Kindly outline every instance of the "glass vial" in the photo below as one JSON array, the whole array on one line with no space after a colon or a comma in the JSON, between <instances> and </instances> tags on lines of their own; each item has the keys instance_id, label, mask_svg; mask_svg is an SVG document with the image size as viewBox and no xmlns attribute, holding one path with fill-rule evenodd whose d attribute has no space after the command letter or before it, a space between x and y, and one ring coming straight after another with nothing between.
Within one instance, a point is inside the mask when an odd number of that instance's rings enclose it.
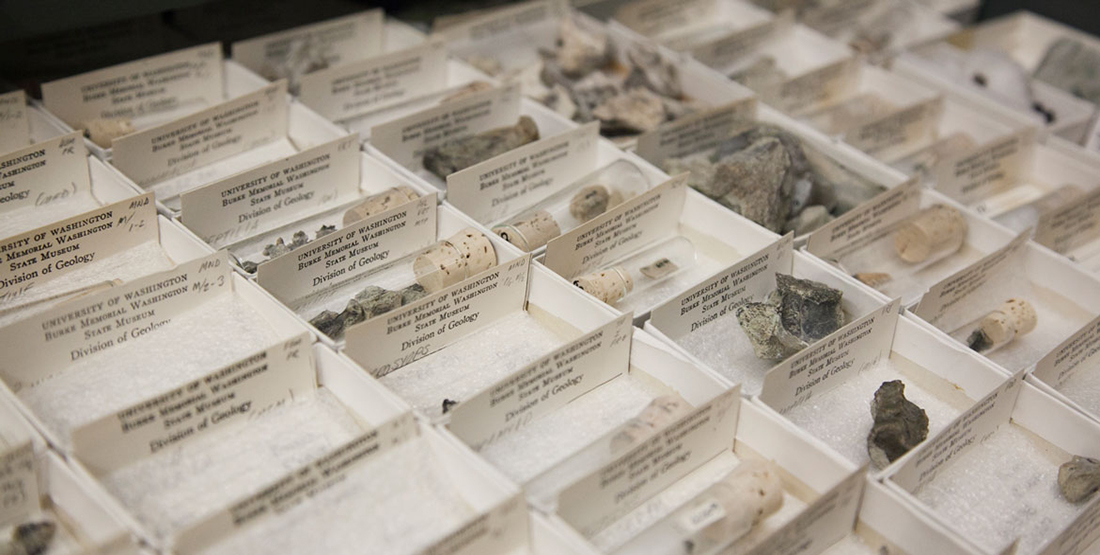
<instances>
[{"instance_id":1,"label":"glass vial","mask_svg":"<svg viewBox=\"0 0 1100 555\"><path fill-rule=\"evenodd\" d=\"M779 510L784 502L782 484L777 466L771 461L744 460L721 480L712 485L668 517L633 538L615 553L622 554L671 554L694 555L714 553L729 546L749 533L756 525Z\"/></svg>"},{"instance_id":2,"label":"glass vial","mask_svg":"<svg viewBox=\"0 0 1100 555\"><path fill-rule=\"evenodd\" d=\"M1004 302L999 308L970 323L962 328L967 335L965 341L968 347L980 353L988 354L1008 344L1018 337L1025 335L1033 330L1037 324L1037 315L1031 304L1024 300L1014 298Z\"/></svg>"},{"instance_id":3,"label":"glass vial","mask_svg":"<svg viewBox=\"0 0 1100 555\"><path fill-rule=\"evenodd\" d=\"M573 279L573 284L604 302L613 305L619 302L633 292L643 291L669 278L694 264L696 259L696 254L693 244L686 237L678 236L659 243L624 259L620 262L598 271L578 276Z\"/></svg>"},{"instance_id":4,"label":"glass vial","mask_svg":"<svg viewBox=\"0 0 1100 555\"><path fill-rule=\"evenodd\" d=\"M967 219L960 211L950 206L937 204L924 209L908 219L897 230L894 237L895 250L899 258L910 264L926 267L957 252L964 244L968 229Z\"/></svg>"},{"instance_id":5,"label":"glass vial","mask_svg":"<svg viewBox=\"0 0 1100 555\"><path fill-rule=\"evenodd\" d=\"M526 252L537 250L552 239L600 215L619 204L644 192L649 188L649 182L638 166L628 160L620 159L589 174L561 191L550 196L516 217L493 226L493 231L505 240Z\"/></svg>"},{"instance_id":6,"label":"glass vial","mask_svg":"<svg viewBox=\"0 0 1100 555\"><path fill-rule=\"evenodd\" d=\"M995 221L1016 232L1021 232L1027 229L1036 227L1042 217L1066 207L1084 194L1081 188L1075 185L1066 184L1040 198L994 217Z\"/></svg>"},{"instance_id":7,"label":"glass vial","mask_svg":"<svg viewBox=\"0 0 1100 555\"><path fill-rule=\"evenodd\" d=\"M401 258L369 275L365 280L371 283L351 297L342 311L324 310L308 321L324 334L335 340L342 338L346 328L396 309L453 285L488 269L495 265L497 260L494 247L486 235L472 228L466 228L447 239L439 242L418 253Z\"/></svg>"},{"instance_id":8,"label":"glass vial","mask_svg":"<svg viewBox=\"0 0 1100 555\"><path fill-rule=\"evenodd\" d=\"M638 444L664 428L693 408L683 398L676 394L671 394L655 398L636 416L630 419L611 440L611 453L618 453Z\"/></svg>"}]
</instances>

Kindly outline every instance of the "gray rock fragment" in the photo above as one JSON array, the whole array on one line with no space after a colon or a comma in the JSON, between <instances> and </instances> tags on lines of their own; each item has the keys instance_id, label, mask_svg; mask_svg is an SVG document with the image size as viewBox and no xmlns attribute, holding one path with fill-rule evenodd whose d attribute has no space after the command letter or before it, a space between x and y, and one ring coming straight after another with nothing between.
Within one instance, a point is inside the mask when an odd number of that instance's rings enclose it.
<instances>
[{"instance_id":1,"label":"gray rock fragment","mask_svg":"<svg viewBox=\"0 0 1100 555\"><path fill-rule=\"evenodd\" d=\"M308 321L319 331L329 337L335 339L342 335L344 327L344 319L342 315L329 310L325 310L313 318Z\"/></svg>"},{"instance_id":2,"label":"gray rock fragment","mask_svg":"<svg viewBox=\"0 0 1100 555\"><path fill-rule=\"evenodd\" d=\"M310 242L308 235L303 231L296 231L292 237L292 241L289 246L291 250L293 250L304 246Z\"/></svg>"},{"instance_id":3,"label":"gray rock fragment","mask_svg":"<svg viewBox=\"0 0 1100 555\"><path fill-rule=\"evenodd\" d=\"M1036 70L1033 77L1095 104L1100 103L1100 52L1083 44L1077 40L1069 38L1060 38L1050 46Z\"/></svg>"},{"instance_id":4,"label":"gray rock fragment","mask_svg":"<svg viewBox=\"0 0 1100 555\"><path fill-rule=\"evenodd\" d=\"M581 77L607 64L610 60L610 53L608 39L606 35L602 30L585 28L580 25L571 17L565 17L559 26L559 38L560 46L557 52L557 62L563 73L568 77L575 78Z\"/></svg>"},{"instance_id":5,"label":"gray rock fragment","mask_svg":"<svg viewBox=\"0 0 1100 555\"><path fill-rule=\"evenodd\" d=\"M263 251L263 255L270 259L275 258L287 253L291 250L285 243L281 237L276 240L275 243L267 245Z\"/></svg>"},{"instance_id":6,"label":"gray rock fragment","mask_svg":"<svg viewBox=\"0 0 1100 555\"><path fill-rule=\"evenodd\" d=\"M924 440L928 436L929 422L925 411L904 397L905 385L900 379L883 383L877 391L871 404L871 411L874 421L867 439L868 454L872 462L879 468L884 468Z\"/></svg>"},{"instance_id":7,"label":"gray rock fragment","mask_svg":"<svg viewBox=\"0 0 1100 555\"><path fill-rule=\"evenodd\" d=\"M845 317L841 304L843 292L822 283L806 279L799 279L789 275L776 273L778 304L784 328L807 343L819 340L834 332L844 325Z\"/></svg>"},{"instance_id":8,"label":"gray rock fragment","mask_svg":"<svg viewBox=\"0 0 1100 555\"><path fill-rule=\"evenodd\" d=\"M402 306L409 304L427 296L428 294L424 287L419 284L413 284L401 290L401 300Z\"/></svg>"},{"instance_id":9,"label":"gray rock fragment","mask_svg":"<svg viewBox=\"0 0 1100 555\"><path fill-rule=\"evenodd\" d=\"M336 232L336 226L332 225L324 225L315 233L315 238L318 239L332 233Z\"/></svg>"},{"instance_id":10,"label":"gray rock fragment","mask_svg":"<svg viewBox=\"0 0 1100 555\"><path fill-rule=\"evenodd\" d=\"M1070 461L1065 463L1059 468L1058 483L1063 496L1071 503L1079 503L1085 501L1100 489L1100 460L1074 455Z\"/></svg>"},{"instance_id":11,"label":"gray rock fragment","mask_svg":"<svg viewBox=\"0 0 1100 555\"><path fill-rule=\"evenodd\" d=\"M657 49L639 46L630 50L627 55L629 61L633 67L624 84L624 88L629 89L640 87L647 89L659 95L670 98L680 98L683 94L676 65L671 61L665 59Z\"/></svg>"},{"instance_id":12,"label":"gray rock fragment","mask_svg":"<svg viewBox=\"0 0 1100 555\"><path fill-rule=\"evenodd\" d=\"M660 97L646 89L637 88L609 99L592 111L592 115L600 121L601 132L605 134L634 134L653 130L666 121L666 114L664 104Z\"/></svg>"},{"instance_id":13,"label":"gray rock fragment","mask_svg":"<svg viewBox=\"0 0 1100 555\"><path fill-rule=\"evenodd\" d=\"M766 360L782 360L796 353L807 345L783 326L779 308L771 303L750 302L738 308L736 314L739 324L752 343L756 357Z\"/></svg>"},{"instance_id":14,"label":"gray rock fragment","mask_svg":"<svg viewBox=\"0 0 1100 555\"><path fill-rule=\"evenodd\" d=\"M380 315L395 309L402 305L402 293L398 291L392 291L373 285L367 287L352 299L361 306L367 318L369 318Z\"/></svg>"},{"instance_id":15,"label":"gray rock fragment","mask_svg":"<svg viewBox=\"0 0 1100 555\"><path fill-rule=\"evenodd\" d=\"M10 542L7 546L7 553L11 555L41 555L47 552L56 532L56 524L49 521L40 521L20 524L12 530Z\"/></svg>"},{"instance_id":16,"label":"gray rock fragment","mask_svg":"<svg viewBox=\"0 0 1100 555\"><path fill-rule=\"evenodd\" d=\"M529 116L521 116L516 125L489 130L474 135L451 140L429 150L424 154L423 167L442 179L453 173L538 139L539 131L534 121Z\"/></svg>"},{"instance_id":17,"label":"gray rock fragment","mask_svg":"<svg viewBox=\"0 0 1100 555\"><path fill-rule=\"evenodd\" d=\"M727 184L711 186L711 190L729 189L722 199L727 206L753 221L775 232L781 232L788 216L793 183L786 178L792 160L778 138L770 137L759 140L747 148L724 159L717 166L714 179Z\"/></svg>"}]
</instances>

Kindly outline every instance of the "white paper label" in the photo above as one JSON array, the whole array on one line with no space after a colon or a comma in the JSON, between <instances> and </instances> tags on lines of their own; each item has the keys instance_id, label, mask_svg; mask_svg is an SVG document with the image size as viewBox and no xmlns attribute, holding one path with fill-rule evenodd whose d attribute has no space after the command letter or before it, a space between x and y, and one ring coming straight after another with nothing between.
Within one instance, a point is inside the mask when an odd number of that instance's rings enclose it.
<instances>
[{"instance_id":1,"label":"white paper label","mask_svg":"<svg viewBox=\"0 0 1100 555\"><path fill-rule=\"evenodd\" d=\"M520 88L517 83L470 95L469 96L373 127L371 134L371 144L399 164L413 170L421 168L424 152L449 140L473 135L491 129L514 125L520 116Z\"/></svg>"},{"instance_id":2,"label":"white paper label","mask_svg":"<svg viewBox=\"0 0 1100 555\"><path fill-rule=\"evenodd\" d=\"M988 254L980 260L933 285L921 298L918 304L913 310L913 314L940 329L949 332L966 323L959 318L969 319L974 316L954 314L952 308L971 295L978 294L989 295L982 290L990 290L990 282L1010 280L1012 276L1022 274L1028 240L1028 232L1023 232L1004 247ZM989 309L994 308L1006 299L988 298Z\"/></svg>"},{"instance_id":3,"label":"white paper label","mask_svg":"<svg viewBox=\"0 0 1100 555\"><path fill-rule=\"evenodd\" d=\"M36 458L33 445L29 440L0 454L0 526L15 525L40 511Z\"/></svg>"},{"instance_id":4,"label":"white paper label","mask_svg":"<svg viewBox=\"0 0 1100 555\"><path fill-rule=\"evenodd\" d=\"M520 553L528 544L528 519L527 506L523 498L518 495L493 508L487 513L473 518L469 523L422 551L420 555L478 555L494 553Z\"/></svg>"},{"instance_id":5,"label":"white paper label","mask_svg":"<svg viewBox=\"0 0 1100 555\"><path fill-rule=\"evenodd\" d=\"M850 377L861 371L872 368L889 359L900 308L900 299L895 299L884 307L847 325L775 366L766 373L759 399L782 414L841 384Z\"/></svg>"},{"instance_id":6,"label":"white paper label","mask_svg":"<svg viewBox=\"0 0 1100 555\"><path fill-rule=\"evenodd\" d=\"M28 147L24 145L17 151L0 157L0 213L23 208L45 206L51 203L81 195L91 195L91 184L86 149L79 132L65 135Z\"/></svg>"},{"instance_id":7,"label":"white paper label","mask_svg":"<svg viewBox=\"0 0 1100 555\"><path fill-rule=\"evenodd\" d=\"M7 152L27 146L30 142L30 126L27 111L26 95L22 89L0 95L0 153Z\"/></svg>"},{"instance_id":8,"label":"white paper label","mask_svg":"<svg viewBox=\"0 0 1100 555\"><path fill-rule=\"evenodd\" d=\"M798 555L802 553L821 553L833 544L852 532L859 511L861 498L866 482L866 468L853 473L818 498L795 517L754 547L747 555Z\"/></svg>"},{"instance_id":9,"label":"white paper label","mask_svg":"<svg viewBox=\"0 0 1100 555\"><path fill-rule=\"evenodd\" d=\"M1060 253L1067 253L1100 237L1100 188L1052 213L1041 215L1034 236L1034 241Z\"/></svg>"},{"instance_id":10,"label":"white paper label","mask_svg":"<svg viewBox=\"0 0 1100 555\"><path fill-rule=\"evenodd\" d=\"M431 245L436 241L437 217L436 198L433 194L426 196L364 219L350 226L311 242L305 246L260 264L257 270L257 283L282 302L291 303L313 293L373 270L387 263Z\"/></svg>"},{"instance_id":11,"label":"white paper label","mask_svg":"<svg viewBox=\"0 0 1100 555\"><path fill-rule=\"evenodd\" d=\"M180 119L116 139L113 143L113 164L140 186L146 187L231 156L286 137L288 122L287 85L285 81L280 81L262 89Z\"/></svg>"},{"instance_id":12,"label":"white paper label","mask_svg":"<svg viewBox=\"0 0 1100 555\"><path fill-rule=\"evenodd\" d=\"M79 298L0 330L0 344L22 346L18 349L10 349L0 361L0 372L11 389L16 392L62 370L83 357L110 350L167 325L177 316L224 292L232 291L231 271L225 251L179 265L175 269L145 277L98 293Z\"/></svg>"},{"instance_id":13,"label":"white paper label","mask_svg":"<svg viewBox=\"0 0 1100 555\"><path fill-rule=\"evenodd\" d=\"M123 466L167 449L178 447L230 425L251 420L264 411L312 392L316 386L308 333L303 333L298 337L256 353L185 384L80 427L72 433L74 452L94 475L103 475Z\"/></svg>"},{"instance_id":14,"label":"white paper label","mask_svg":"<svg viewBox=\"0 0 1100 555\"><path fill-rule=\"evenodd\" d=\"M601 468L564 489L559 496L557 513L567 522L585 536L590 536L722 452L730 449L734 442L740 399L740 389L735 387L698 408L633 449L609 462Z\"/></svg>"},{"instance_id":15,"label":"white paper label","mask_svg":"<svg viewBox=\"0 0 1100 555\"><path fill-rule=\"evenodd\" d=\"M339 121L401 103L413 98L444 89L447 83L447 51L443 42L431 41L422 45L396 52L326 69L306 75L301 79L300 98L302 102L330 120Z\"/></svg>"},{"instance_id":16,"label":"white paper label","mask_svg":"<svg viewBox=\"0 0 1100 555\"><path fill-rule=\"evenodd\" d=\"M326 67L334 67L381 53L384 47L384 12L379 8L233 43L231 47L232 56L235 61L263 76L286 75L292 65L305 62Z\"/></svg>"},{"instance_id":17,"label":"white paper label","mask_svg":"<svg viewBox=\"0 0 1100 555\"><path fill-rule=\"evenodd\" d=\"M774 243L747 257L714 276L652 310L650 321L655 328L674 341L700 329L729 314L735 314L738 307L754 299L762 299L776 287L775 273L791 273L793 261L793 235L788 234Z\"/></svg>"},{"instance_id":18,"label":"white paper label","mask_svg":"<svg viewBox=\"0 0 1100 555\"><path fill-rule=\"evenodd\" d=\"M843 60L786 81L781 85L778 102L781 108L791 111L799 110L837 97L852 85L851 75L857 66L851 60Z\"/></svg>"},{"instance_id":19,"label":"white paper label","mask_svg":"<svg viewBox=\"0 0 1100 555\"><path fill-rule=\"evenodd\" d=\"M568 279L575 277L581 272L600 267L659 239L674 233L682 213L686 192L687 174L681 174L590 221L550 241L547 245L544 263L551 270Z\"/></svg>"},{"instance_id":20,"label":"white paper label","mask_svg":"<svg viewBox=\"0 0 1100 555\"><path fill-rule=\"evenodd\" d=\"M1037 363L1033 373L1035 377L1050 385L1056 389L1060 389L1066 381L1080 370L1093 371L1098 371L1095 362L1100 356L1100 317L1097 317L1059 345Z\"/></svg>"},{"instance_id":21,"label":"white paper label","mask_svg":"<svg viewBox=\"0 0 1100 555\"><path fill-rule=\"evenodd\" d=\"M913 179L903 184L885 191L815 231L810 234L806 247L809 252L823 259L839 259L866 246L880 238L897 224L920 210L921 185Z\"/></svg>"},{"instance_id":22,"label":"white paper label","mask_svg":"<svg viewBox=\"0 0 1100 555\"><path fill-rule=\"evenodd\" d=\"M941 106L941 99L935 98L882 117L845 133L844 140L858 150L872 155L890 148L921 140L922 137L932 138L938 122L937 116Z\"/></svg>"},{"instance_id":23,"label":"white paper label","mask_svg":"<svg viewBox=\"0 0 1100 555\"><path fill-rule=\"evenodd\" d=\"M42 97L47 109L71 125L94 119L131 119L141 116L175 109L190 104L215 104L224 99L222 45L212 43L139 60L43 84Z\"/></svg>"},{"instance_id":24,"label":"white paper label","mask_svg":"<svg viewBox=\"0 0 1100 555\"><path fill-rule=\"evenodd\" d=\"M0 255L5 263L0 268L0 305L13 306L36 285L83 268L94 262L146 242L159 241L159 229L155 205L150 192L139 197L122 201L7 239L0 243Z\"/></svg>"},{"instance_id":25,"label":"white paper label","mask_svg":"<svg viewBox=\"0 0 1100 555\"><path fill-rule=\"evenodd\" d=\"M890 479L907 491L914 492L932 480L938 470L957 456L962 454L994 433L999 426L1008 422L1023 382L1023 372L1020 372L974 405L937 434L916 448L916 452Z\"/></svg>"},{"instance_id":26,"label":"white paper label","mask_svg":"<svg viewBox=\"0 0 1100 555\"><path fill-rule=\"evenodd\" d=\"M499 9L495 9L482 16L458 19L445 26L439 24L448 20L439 18L433 29L433 35L441 35L448 43L455 42L480 41L548 20L564 17L568 10L568 3L561 0L534 0Z\"/></svg>"},{"instance_id":27,"label":"white paper label","mask_svg":"<svg viewBox=\"0 0 1100 555\"><path fill-rule=\"evenodd\" d=\"M973 150L941 160L934 169L936 190L964 204L970 204L1011 186L1023 172L1028 161L1034 139L1034 127Z\"/></svg>"},{"instance_id":28,"label":"white paper label","mask_svg":"<svg viewBox=\"0 0 1100 555\"><path fill-rule=\"evenodd\" d=\"M177 537L174 549L181 554L195 553L248 526L286 512L304 501L341 482L365 463L419 435L415 419L410 411L347 442L330 453L287 473L284 477L270 483L255 494L239 500L223 511L216 513L183 531Z\"/></svg>"},{"instance_id":29,"label":"white paper label","mask_svg":"<svg viewBox=\"0 0 1100 555\"><path fill-rule=\"evenodd\" d=\"M531 206L575 182L595 169L598 156L599 123L593 122L561 134L525 145L450 175L447 179L447 200L458 209L482 224L494 223Z\"/></svg>"},{"instance_id":30,"label":"white paper label","mask_svg":"<svg viewBox=\"0 0 1100 555\"><path fill-rule=\"evenodd\" d=\"M525 308L531 257L527 255L488 270L448 288L391 312L352 326L345 332L346 344L345 353L377 378L399 369L485 327L501 317Z\"/></svg>"},{"instance_id":31,"label":"white paper label","mask_svg":"<svg viewBox=\"0 0 1100 555\"><path fill-rule=\"evenodd\" d=\"M218 181L181 194L181 221L201 238L216 248L273 229L301 218L304 214L317 212L324 207L334 206L353 200L360 192L360 157L358 135L353 134L262 166L233 175Z\"/></svg>"},{"instance_id":32,"label":"white paper label","mask_svg":"<svg viewBox=\"0 0 1100 555\"><path fill-rule=\"evenodd\" d=\"M715 20L719 16L717 0L640 0L627 3L616 11L615 20L647 37L666 31L685 27L692 24Z\"/></svg>"},{"instance_id":33,"label":"white paper label","mask_svg":"<svg viewBox=\"0 0 1100 555\"><path fill-rule=\"evenodd\" d=\"M745 130L755 118L756 102L752 97L716 108L693 114L663 125L653 131L640 135L637 140L636 154L657 166L661 167L667 159L681 157L714 148L724 141Z\"/></svg>"},{"instance_id":34,"label":"white paper label","mask_svg":"<svg viewBox=\"0 0 1100 555\"><path fill-rule=\"evenodd\" d=\"M632 315L626 314L611 322L539 359L467 400L462 400L450 411L451 417L448 429L475 450L523 427L541 416L552 412L628 370L630 354Z\"/></svg>"},{"instance_id":35,"label":"white paper label","mask_svg":"<svg viewBox=\"0 0 1100 555\"><path fill-rule=\"evenodd\" d=\"M737 61L742 59L771 37L776 31L777 26L776 20L761 23L697 47L692 50L692 56L705 65L717 69L724 68Z\"/></svg>"}]
</instances>

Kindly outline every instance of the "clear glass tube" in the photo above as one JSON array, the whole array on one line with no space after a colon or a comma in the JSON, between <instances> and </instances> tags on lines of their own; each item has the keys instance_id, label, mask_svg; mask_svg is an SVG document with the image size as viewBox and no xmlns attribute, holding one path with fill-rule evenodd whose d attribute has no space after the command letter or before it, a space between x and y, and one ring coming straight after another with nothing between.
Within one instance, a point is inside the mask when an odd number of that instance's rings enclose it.
<instances>
[{"instance_id":1,"label":"clear glass tube","mask_svg":"<svg viewBox=\"0 0 1100 555\"><path fill-rule=\"evenodd\" d=\"M494 247L486 235L472 228L466 228L447 239L438 242L424 250L399 259L352 283L340 287L341 293L354 291L365 282L370 284L353 293L340 312L336 311L347 297L337 295L326 300L324 308L309 318L309 323L334 340L339 340L347 327L388 312L449 287L490 268L496 264L497 259Z\"/></svg>"},{"instance_id":2,"label":"clear glass tube","mask_svg":"<svg viewBox=\"0 0 1100 555\"><path fill-rule=\"evenodd\" d=\"M641 292L666 280L678 273L694 265L696 261L696 251L690 240L680 235L658 243L609 266L597 271L573 277L573 284L608 304L614 305L633 293Z\"/></svg>"},{"instance_id":3,"label":"clear glass tube","mask_svg":"<svg viewBox=\"0 0 1100 555\"><path fill-rule=\"evenodd\" d=\"M1006 301L997 309L961 327L952 335L963 342L973 350L983 354L991 353L1033 330L1037 324L1037 315L1032 305L1023 299L1014 298Z\"/></svg>"},{"instance_id":4,"label":"clear glass tube","mask_svg":"<svg viewBox=\"0 0 1100 555\"><path fill-rule=\"evenodd\" d=\"M721 480L712 485L676 511L633 538L613 553L620 555L699 555L715 553L729 546L747 534L760 522L779 510L783 504L783 490L778 468L770 461L745 460Z\"/></svg>"},{"instance_id":5,"label":"clear glass tube","mask_svg":"<svg viewBox=\"0 0 1100 555\"><path fill-rule=\"evenodd\" d=\"M637 165L625 159L620 159L591 173L513 218L493 226L493 231L505 240L526 252L537 250L552 239L602 214L608 210L646 191L651 184Z\"/></svg>"},{"instance_id":6,"label":"clear glass tube","mask_svg":"<svg viewBox=\"0 0 1100 555\"><path fill-rule=\"evenodd\" d=\"M1081 188L1075 185L1067 184L1033 201L993 217L994 221L1017 232L1021 232L1029 228L1034 228L1042 217L1065 207L1079 198L1084 194Z\"/></svg>"},{"instance_id":7,"label":"clear glass tube","mask_svg":"<svg viewBox=\"0 0 1100 555\"><path fill-rule=\"evenodd\" d=\"M611 453L619 453L640 443L685 414L692 408L682 397L676 394L672 394L657 397L636 416L630 419L611 440Z\"/></svg>"},{"instance_id":8,"label":"clear glass tube","mask_svg":"<svg viewBox=\"0 0 1100 555\"><path fill-rule=\"evenodd\" d=\"M956 253L964 245L969 225L964 215L957 209L948 205L937 204L924 209L903 222L894 234L894 245L897 256L910 265L913 271L929 266Z\"/></svg>"}]
</instances>

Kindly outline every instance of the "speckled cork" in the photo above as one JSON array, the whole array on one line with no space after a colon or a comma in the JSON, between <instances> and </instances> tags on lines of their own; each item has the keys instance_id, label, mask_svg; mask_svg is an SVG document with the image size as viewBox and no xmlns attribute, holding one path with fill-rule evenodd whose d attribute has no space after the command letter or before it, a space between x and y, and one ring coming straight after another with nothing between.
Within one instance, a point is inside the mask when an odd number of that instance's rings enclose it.
<instances>
[{"instance_id":1,"label":"speckled cork","mask_svg":"<svg viewBox=\"0 0 1100 555\"><path fill-rule=\"evenodd\" d=\"M371 196L367 198L362 202L348 209L345 213L342 225L347 226L370 216L381 213L419 198L417 192L407 185L401 185Z\"/></svg>"},{"instance_id":2,"label":"speckled cork","mask_svg":"<svg viewBox=\"0 0 1100 555\"><path fill-rule=\"evenodd\" d=\"M925 209L904 223L898 230L895 236L895 250L901 259L910 263L921 263L930 259L934 256L938 259L954 253L959 250L965 241L968 225L964 215L957 209L944 205L935 205Z\"/></svg>"},{"instance_id":3,"label":"speckled cork","mask_svg":"<svg viewBox=\"0 0 1100 555\"><path fill-rule=\"evenodd\" d=\"M496 252L490 240L482 233L472 228L466 228L444 241L440 241L414 260L414 272L417 282L430 294L455 284L467 278L490 268L496 264Z\"/></svg>"},{"instance_id":4,"label":"speckled cork","mask_svg":"<svg viewBox=\"0 0 1100 555\"><path fill-rule=\"evenodd\" d=\"M634 283L632 277L624 268L616 266L612 268L578 277L573 280L574 285L594 296L598 299L608 304L613 304L619 301L633 290Z\"/></svg>"},{"instance_id":5,"label":"speckled cork","mask_svg":"<svg viewBox=\"0 0 1100 555\"><path fill-rule=\"evenodd\" d=\"M548 211L538 211L521 220L517 220L505 225L495 228L494 231L498 236L526 252L530 252L543 246L552 239L561 235L561 228Z\"/></svg>"}]
</instances>

